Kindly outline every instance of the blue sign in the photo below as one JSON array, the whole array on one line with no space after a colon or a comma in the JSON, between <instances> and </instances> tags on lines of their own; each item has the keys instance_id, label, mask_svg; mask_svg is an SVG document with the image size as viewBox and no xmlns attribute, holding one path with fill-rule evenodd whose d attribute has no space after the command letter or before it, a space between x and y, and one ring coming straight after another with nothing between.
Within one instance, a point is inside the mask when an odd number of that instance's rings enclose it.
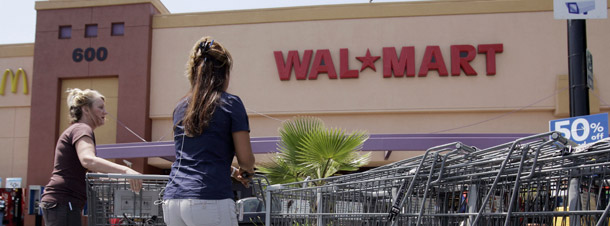
<instances>
[{"instance_id":1,"label":"blue sign","mask_svg":"<svg viewBox=\"0 0 610 226\"><path fill-rule=\"evenodd\" d=\"M579 144L585 144L594 142L608 137L608 113L604 113L600 114L575 117L556 120L550 120L549 125L550 131L556 131L561 132L563 136Z\"/></svg>"}]
</instances>

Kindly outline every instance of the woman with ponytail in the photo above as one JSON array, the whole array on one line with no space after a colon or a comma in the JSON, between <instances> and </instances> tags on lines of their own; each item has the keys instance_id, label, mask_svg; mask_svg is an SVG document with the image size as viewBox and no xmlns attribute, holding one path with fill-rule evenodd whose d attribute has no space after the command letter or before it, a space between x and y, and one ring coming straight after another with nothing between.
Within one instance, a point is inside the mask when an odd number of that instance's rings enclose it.
<instances>
[{"instance_id":1,"label":"woman with ponytail","mask_svg":"<svg viewBox=\"0 0 610 226\"><path fill-rule=\"evenodd\" d=\"M57 142L54 161L54 167L50 181L45 187L41 200L40 206L43 211L43 216L46 226L81 226L81 211L86 202L86 191L85 176L88 171L106 173L141 174L127 167L95 156L95 138L93 130L100 126L104 125L107 113L105 109L105 97L95 90L67 89L69 94L67 100L71 125L62 133ZM141 188L141 181L135 180L130 180L131 190L138 192Z\"/></svg>"},{"instance_id":2,"label":"woman with ponytail","mask_svg":"<svg viewBox=\"0 0 610 226\"><path fill-rule=\"evenodd\" d=\"M231 176L247 186L248 176L254 173L254 156L250 147L249 124L244 105L239 97L226 92L229 82L229 76L232 65L232 59L230 53L219 42L207 36L197 41L190 54L186 73L191 86L189 92L177 105L173 112L174 137L176 152L176 161L172 164L169 182L165 189L163 206L164 220L168 226L190 226L194 225L233 226L238 225L232 188ZM231 163L236 155L239 169L232 167Z\"/></svg>"}]
</instances>

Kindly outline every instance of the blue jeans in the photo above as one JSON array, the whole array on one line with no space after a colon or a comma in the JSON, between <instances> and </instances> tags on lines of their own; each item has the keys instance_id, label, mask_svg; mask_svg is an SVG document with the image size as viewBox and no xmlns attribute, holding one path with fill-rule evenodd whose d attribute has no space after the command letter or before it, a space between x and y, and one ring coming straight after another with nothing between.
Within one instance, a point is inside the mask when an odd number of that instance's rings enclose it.
<instances>
[{"instance_id":1,"label":"blue jeans","mask_svg":"<svg viewBox=\"0 0 610 226\"><path fill-rule=\"evenodd\" d=\"M41 202L39 206L42 208L43 216L44 221L46 226L81 226L81 209L72 205L72 209L69 204L62 204L46 202Z\"/></svg>"},{"instance_id":2,"label":"blue jeans","mask_svg":"<svg viewBox=\"0 0 610 226\"><path fill-rule=\"evenodd\" d=\"M165 223L169 226L237 226L238 224L235 203L232 199L214 200L190 199L169 199L163 201L163 215Z\"/></svg>"}]
</instances>

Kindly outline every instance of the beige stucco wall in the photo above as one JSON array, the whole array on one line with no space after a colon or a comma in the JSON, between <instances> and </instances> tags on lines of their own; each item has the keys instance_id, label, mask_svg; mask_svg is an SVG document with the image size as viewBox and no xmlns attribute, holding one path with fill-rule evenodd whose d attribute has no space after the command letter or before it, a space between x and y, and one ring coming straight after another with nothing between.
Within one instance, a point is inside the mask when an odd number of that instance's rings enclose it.
<instances>
[{"instance_id":1,"label":"beige stucco wall","mask_svg":"<svg viewBox=\"0 0 610 226\"><path fill-rule=\"evenodd\" d=\"M28 84L28 94L23 94L23 78L19 76L19 81L16 93L11 92L11 78L6 77L6 85L4 95L0 95L0 178L2 178L2 187L6 186L5 181L7 177L21 177L24 185L27 177L28 144L29 138L31 86L33 67L33 44L18 44L14 45L0 45L0 75L3 75L6 69L11 69L15 74L20 67L26 72Z\"/></svg>"},{"instance_id":2,"label":"beige stucco wall","mask_svg":"<svg viewBox=\"0 0 610 226\"><path fill-rule=\"evenodd\" d=\"M210 35L222 42L231 52L235 60L229 91L240 96L244 101L251 118L252 136L276 136L280 121L296 115L315 115L320 117L330 126L366 130L372 133L431 133L476 124L468 127L447 131L449 133L536 133L548 130L548 121L560 117L555 114L557 97L569 91L556 89L559 75L568 74L566 21L553 19L552 7L546 10L500 13L485 13L486 7L473 14L393 17L384 18L321 20L259 23L251 24L243 23L193 26L189 27L166 26L162 21L174 19L169 15L155 18L157 24L164 24L153 30L153 51L151 73L151 116L153 120L153 140L168 133L169 118L176 101L186 93L189 85L183 75L188 53L194 42L204 35ZM427 77L401 78L383 78L382 58L375 63L377 70L365 69L358 79L330 79L324 74L320 74L317 80L296 80L293 73L290 81L279 81L273 51L283 51L285 58L288 50L299 50L301 58L304 50L329 49L338 74L339 72L339 48L349 48L349 69L359 69L361 64L355 57L364 55L369 48L373 56L381 56L383 47L394 47L399 51L402 46L414 46L417 72L427 45L440 45L448 71L451 67L450 46L460 44L476 45L502 43L505 51L496 55L497 75L485 76L485 55L479 53L471 65L480 75L440 77L434 70ZM597 63L610 58L610 48L606 41L610 36L610 20L588 20L588 45ZM610 100L608 88L610 64L596 63L594 69L597 81L596 88L602 100ZM193 22L208 14L188 14ZM602 104L601 111L608 112L608 104ZM239 18L242 12L232 12L231 16ZM304 14L315 9L304 8L300 12ZM436 7L441 8L449 2L440 2ZM350 7L337 8L339 14Z\"/></svg>"},{"instance_id":3,"label":"beige stucco wall","mask_svg":"<svg viewBox=\"0 0 610 226\"><path fill-rule=\"evenodd\" d=\"M313 115L321 118L330 126L379 134L402 133L534 133L547 131L549 120L566 117L567 95L565 76L568 72L567 59L566 21L553 19L552 1L542 0L455 1L451 0L439 0L428 2L365 4L182 14L170 14L165 10L153 18L150 114L152 121L152 141L172 140L170 116L174 105L189 89L184 73L188 53L196 40L205 35L213 36L230 50L235 60L229 91L240 96L244 100L249 114L253 137L277 136L281 121L297 115ZM382 56L382 47L394 47L398 53L402 46L414 46L417 72L427 45L440 45L447 70L451 67L450 46L460 44L476 45L502 43L505 51L496 55L497 75L485 76L485 55L479 53L472 64L479 76L440 76L433 70L425 77L403 78L383 78L383 58L375 62L377 72L369 69L360 72L358 79L329 79L326 74L320 74L318 80L296 80L293 73L289 81L279 81L273 51L282 51L285 58L289 50L298 50L302 58L304 50L330 49L336 72L340 71L339 48L349 48L349 69L359 69L361 64L355 57L364 55L368 48L373 56ZM30 94L23 94L19 83L18 93L11 93L7 84L5 96L0 96L0 171L0 177L26 177L30 116ZM609 111L610 93L608 89L610 65L602 62L610 58L609 20L587 20L588 46L593 55L596 89L591 97L593 113ZM25 70L31 85L33 66L33 44L0 45L0 69ZM399 160L418 153L397 153L387 161ZM165 9L157 0L130 0L131 3L151 2L158 8ZM87 1L92 4L118 4L112 0ZM81 3L67 2L60 7L82 7ZM382 152L375 152L373 160L383 158ZM258 159L264 162L268 155L259 155Z\"/></svg>"}]
</instances>

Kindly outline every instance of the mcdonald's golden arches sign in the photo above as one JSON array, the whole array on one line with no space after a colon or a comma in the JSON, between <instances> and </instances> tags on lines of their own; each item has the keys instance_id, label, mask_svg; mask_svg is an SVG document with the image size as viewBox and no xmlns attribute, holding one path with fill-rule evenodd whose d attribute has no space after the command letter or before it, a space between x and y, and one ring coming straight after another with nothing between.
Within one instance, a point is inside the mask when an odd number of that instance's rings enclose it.
<instances>
[{"instance_id":1,"label":"mcdonald's golden arches sign","mask_svg":"<svg viewBox=\"0 0 610 226\"><path fill-rule=\"evenodd\" d=\"M5 93L6 84L7 78L10 78L11 82L11 92L13 93L17 93L17 91L19 80L20 75L21 75L23 82L23 92L24 94L28 94L28 84L27 77L25 71L21 68L19 68L15 73L10 69L6 69L3 74L0 86L0 95L4 95Z\"/></svg>"}]
</instances>

